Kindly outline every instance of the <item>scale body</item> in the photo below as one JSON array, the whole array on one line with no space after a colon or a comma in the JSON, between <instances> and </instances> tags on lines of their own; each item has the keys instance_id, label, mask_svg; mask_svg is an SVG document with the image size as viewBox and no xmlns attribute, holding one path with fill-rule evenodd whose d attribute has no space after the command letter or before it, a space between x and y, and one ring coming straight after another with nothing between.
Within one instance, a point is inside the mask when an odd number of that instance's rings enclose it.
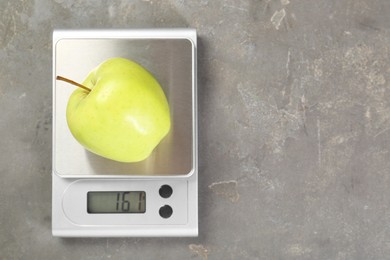
<instances>
[{"instance_id":1,"label":"scale body","mask_svg":"<svg viewBox=\"0 0 390 260\"><path fill-rule=\"evenodd\" d=\"M196 31L192 29L140 29L138 30L98 30L92 31L74 30L58 30L53 32L53 156L52 179L52 232L54 236L65 237L91 237L198 236L198 170L197 127L196 42ZM162 87L169 103L172 125L169 133L146 160L136 163L119 163L88 152L72 136L66 122L66 107L70 94L76 89L64 82L56 81L55 76L60 75L81 83L91 70L105 60L112 57L121 57L131 59L142 65L154 75Z\"/></svg>"}]
</instances>

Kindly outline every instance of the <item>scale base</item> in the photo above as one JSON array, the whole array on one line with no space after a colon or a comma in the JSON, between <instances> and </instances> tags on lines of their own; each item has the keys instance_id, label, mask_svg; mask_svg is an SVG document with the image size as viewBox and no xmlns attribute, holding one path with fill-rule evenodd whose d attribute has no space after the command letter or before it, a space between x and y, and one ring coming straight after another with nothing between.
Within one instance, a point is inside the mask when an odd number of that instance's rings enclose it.
<instances>
[{"instance_id":1,"label":"scale base","mask_svg":"<svg viewBox=\"0 0 390 260\"><path fill-rule=\"evenodd\" d=\"M174 180L168 180L164 179L152 180L108 179L91 181L84 179L65 179L54 174L53 177L53 197L52 232L53 236L64 237L191 237L198 236L197 196L189 197L193 194L197 194L197 180L194 174L190 179ZM147 201L147 211L143 214L117 214L113 218L111 214L88 214L85 208L87 203L79 203L78 197L85 197L86 192L90 190L96 190L103 191L109 189L114 186L118 190L134 190L141 186L146 191ZM165 185L172 187L173 193L169 198L162 198L158 191ZM160 215L160 209L168 204L173 210L172 214L168 219ZM65 190L65 194L56 193L55 190ZM84 185L84 182L88 182L88 186Z\"/></svg>"}]
</instances>

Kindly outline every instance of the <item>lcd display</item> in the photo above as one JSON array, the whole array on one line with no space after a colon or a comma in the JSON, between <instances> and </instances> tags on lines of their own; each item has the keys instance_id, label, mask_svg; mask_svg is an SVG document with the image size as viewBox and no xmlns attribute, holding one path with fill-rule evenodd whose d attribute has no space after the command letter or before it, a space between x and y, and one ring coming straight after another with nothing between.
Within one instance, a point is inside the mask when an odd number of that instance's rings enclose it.
<instances>
[{"instance_id":1,"label":"lcd display","mask_svg":"<svg viewBox=\"0 0 390 260\"><path fill-rule=\"evenodd\" d=\"M94 191L87 193L87 212L91 214L106 213L145 213L146 209L146 193L143 191L107 191L101 192Z\"/></svg>"}]
</instances>

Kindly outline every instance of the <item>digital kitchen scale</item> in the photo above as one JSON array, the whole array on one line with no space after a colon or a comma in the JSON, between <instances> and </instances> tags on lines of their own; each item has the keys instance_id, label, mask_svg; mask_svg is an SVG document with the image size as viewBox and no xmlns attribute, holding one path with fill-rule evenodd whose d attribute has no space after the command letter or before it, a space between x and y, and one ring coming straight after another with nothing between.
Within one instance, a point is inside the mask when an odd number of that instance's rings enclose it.
<instances>
[{"instance_id":1,"label":"digital kitchen scale","mask_svg":"<svg viewBox=\"0 0 390 260\"><path fill-rule=\"evenodd\" d=\"M198 163L197 134L196 31L192 29L140 29L138 30L79 30L75 31L59 30L53 31L53 145L52 190L52 232L54 236L67 237L107 237L178 236L198 236ZM114 57L122 57L136 61L152 73L162 86L170 107L172 129L146 160L136 163L122 163L103 158L84 149L71 134L66 121L66 108L69 97L76 87L62 81L55 80L56 76L60 75L81 83L91 70L107 59Z\"/></svg>"}]
</instances>

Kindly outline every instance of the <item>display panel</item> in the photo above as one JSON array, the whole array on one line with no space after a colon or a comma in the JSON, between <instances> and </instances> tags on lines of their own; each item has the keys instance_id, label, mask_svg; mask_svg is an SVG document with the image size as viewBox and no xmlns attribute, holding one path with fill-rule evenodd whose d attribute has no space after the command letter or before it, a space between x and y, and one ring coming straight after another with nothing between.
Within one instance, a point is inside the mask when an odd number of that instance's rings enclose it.
<instances>
[{"instance_id":1,"label":"display panel","mask_svg":"<svg viewBox=\"0 0 390 260\"><path fill-rule=\"evenodd\" d=\"M103 192L97 191L92 192L87 192L87 212L91 214L114 213L145 213L146 209L146 193L143 191L107 191Z\"/></svg>"}]
</instances>

